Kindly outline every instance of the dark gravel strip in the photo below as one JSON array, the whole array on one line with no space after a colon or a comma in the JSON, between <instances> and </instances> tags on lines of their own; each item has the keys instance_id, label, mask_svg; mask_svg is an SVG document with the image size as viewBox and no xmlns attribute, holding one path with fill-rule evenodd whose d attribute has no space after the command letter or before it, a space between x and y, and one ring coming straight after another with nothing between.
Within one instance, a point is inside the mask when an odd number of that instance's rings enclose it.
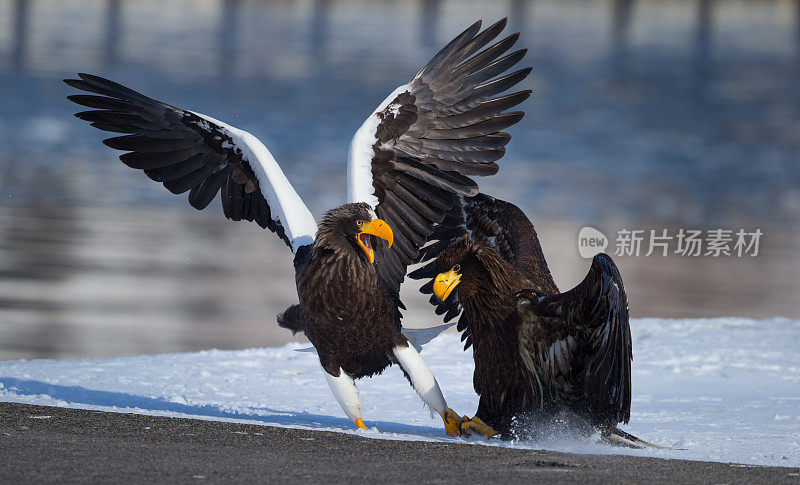
<instances>
[{"instance_id":1,"label":"dark gravel strip","mask_svg":"<svg viewBox=\"0 0 800 485\"><path fill-rule=\"evenodd\" d=\"M71 482L113 483L169 482L173 483L238 482L427 482L521 482L544 481L552 483L574 482L633 483L673 482L678 483L800 483L800 471L796 468L738 466L729 464L623 456L577 455L545 451L530 451L481 446L368 439L339 433L296 430L263 426L67 409L0 402L0 482L12 483Z\"/></svg>"}]
</instances>

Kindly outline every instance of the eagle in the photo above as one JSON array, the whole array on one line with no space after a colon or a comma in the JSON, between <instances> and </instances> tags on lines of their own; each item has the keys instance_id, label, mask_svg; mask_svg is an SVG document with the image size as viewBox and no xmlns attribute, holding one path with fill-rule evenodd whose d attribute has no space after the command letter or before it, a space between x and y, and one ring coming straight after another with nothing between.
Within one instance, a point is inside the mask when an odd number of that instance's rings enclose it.
<instances>
[{"instance_id":1,"label":"eagle","mask_svg":"<svg viewBox=\"0 0 800 485\"><path fill-rule=\"evenodd\" d=\"M347 159L347 203L326 212L318 224L266 147L254 135L203 114L171 106L106 79L81 72L76 79L63 80L70 86L91 94L71 94L68 99L89 109L75 115L96 128L119 134L102 142L107 146L127 152L119 157L124 164L140 171L175 194L188 193L188 203L200 211L218 196L227 219L252 221L278 235L292 251L299 303L278 316L278 324L294 332L303 332L316 349L328 385L345 414L361 429L367 429L362 418L362 405L354 380L377 374L397 363L423 401L442 418L448 435L459 435L460 417L448 407L434 375L401 331L402 304L398 292L407 270L434 229L461 197L475 196L479 189L471 177L495 174L511 135L502 131L520 121L524 113L510 110L531 96L529 90L503 94L530 74L530 67L508 72L525 56L526 48L509 52L519 37L518 33L496 40L507 24L505 18L481 31L481 21L474 23L445 46L409 82L398 87L371 113L352 139Z\"/></svg>"},{"instance_id":2,"label":"eagle","mask_svg":"<svg viewBox=\"0 0 800 485\"><path fill-rule=\"evenodd\" d=\"M419 261L428 263L408 275L414 279L432 278L420 291L433 294L431 301L448 322L460 314L457 327L461 332L465 351L472 345L475 365L473 386L480 399L474 418L465 417L461 426L464 432L476 431L489 438L496 435L503 437L528 436L536 424L568 420L572 428L589 432L600 431L603 441L634 447L653 446L617 428L617 424L630 419L632 346L628 315L628 302L621 276L611 257L605 254L595 255L585 279L573 289L560 293L552 277L532 222L513 204L482 194L472 197L461 197L430 237L431 243L420 251Z\"/></svg>"}]
</instances>

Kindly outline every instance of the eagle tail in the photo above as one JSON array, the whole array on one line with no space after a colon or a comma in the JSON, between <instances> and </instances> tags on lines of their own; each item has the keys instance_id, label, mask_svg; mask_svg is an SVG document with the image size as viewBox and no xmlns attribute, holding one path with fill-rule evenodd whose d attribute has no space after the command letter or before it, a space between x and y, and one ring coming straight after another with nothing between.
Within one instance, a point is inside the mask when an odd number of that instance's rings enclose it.
<instances>
[{"instance_id":1,"label":"eagle tail","mask_svg":"<svg viewBox=\"0 0 800 485\"><path fill-rule=\"evenodd\" d=\"M449 328L453 326L456 322L450 323L427 328L409 328L404 327L400 330L417 352L422 352L422 347L434 339L439 335Z\"/></svg>"},{"instance_id":2,"label":"eagle tail","mask_svg":"<svg viewBox=\"0 0 800 485\"><path fill-rule=\"evenodd\" d=\"M628 447L637 449L648 448L653 448L662 449L665 448L645 441L631 434L621 430L617 427L605 428L601 434L601 442L607 443L617 446Z\"/></svg>"},{"instance_id":3,"label":"eagle tail","mask_svg":"<svg viewBox=\"0 0 800 485\"><path fill-rule=\"evenodd\" d=\"M277 322L280 327L287 328L294 334L305 331L304 330L302 314L302 310L299 305L292 305L285 311L277 316Z\"/></svg>"}]
</instances>

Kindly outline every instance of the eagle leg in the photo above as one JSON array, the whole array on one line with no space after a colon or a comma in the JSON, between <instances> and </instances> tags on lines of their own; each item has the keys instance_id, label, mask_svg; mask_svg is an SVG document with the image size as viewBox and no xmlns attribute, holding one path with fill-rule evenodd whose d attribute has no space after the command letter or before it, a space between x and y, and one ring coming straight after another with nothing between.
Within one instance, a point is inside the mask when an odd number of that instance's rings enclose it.
<instances>
[{"instance_id":1,"label":"eagle leg","mask_svg":"<svg viewBox=\"0 0 800 485\"><path fill-rule=\"evenodd\" d=\"M464 436L460 428L460 423L464 420L457 413L448 407L437 381L428 367L414 347L405 342L405 345L399 345L393 348L393 355L418 394L430 409L442 417L447 434L454 437Z\"/></svg>"},{"instance_id":2,"label":"eagle leg","mask_svg":"<svg viewBox=\"0 0 800 485\"><path fill-rule=\"evenodd\" d=\"M358 390L352 377L346 373L343 369L339 368L339 375L335 376L331 374L323 367L323 372L333 395L346 415L356 424L357 429L368 429L364 424L361 416L362 410L362 404Z\"/></svg>"},{"instance_id":3,"label":"eagle leg","mask_svg":"<svg viewBox=\"0 0 800 485\"><path fill-rule=\"evenodd\" d=\"M487 424L477 416L476 416L471 419L464 420L460 425L461 431L464 435L469 436L469 431L474 430L489 439L499 434L496 430Z\"/></svg>"}]
</instances>

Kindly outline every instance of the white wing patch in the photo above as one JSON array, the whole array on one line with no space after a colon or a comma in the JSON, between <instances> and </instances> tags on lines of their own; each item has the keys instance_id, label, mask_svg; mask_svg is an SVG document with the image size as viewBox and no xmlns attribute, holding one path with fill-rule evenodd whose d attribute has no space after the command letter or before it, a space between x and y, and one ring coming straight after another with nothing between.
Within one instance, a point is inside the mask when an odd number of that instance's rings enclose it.
<instances>
[{"instance_id":1,"label":"white wing patch","mask_svg":"<svg viewBox=\"0 0 800 485\"><path fill-rule=\"evenodd\" d=\"M208 116L198 113L194 114L218 126L234 141L235 147L241 150L244 159L249 162L253 171L258 179L260 190L267 202L274 217L279 220L291 242L293 252L296 252L299 247L313 243L317 230L317 224L313 216L294 189L269 150L253 135Z\"/></svg>"},{"instance_id":2,"label":"white wing patch","mask_svg":"<svg viewBox=\"0 0 800 485\"><path fill-rule=\"evenodd\" d=\"M381 121L378 115L400 94L408 90L410 85L406 84L396 89L377 107L356 132L351 141L348 156L348 175L347 198L348 202L364 202L368 204L374 209L380 203L374 193L372 177L372 168L373 146L376 142L377 129Z\"/></svg>"}]
</instances>

